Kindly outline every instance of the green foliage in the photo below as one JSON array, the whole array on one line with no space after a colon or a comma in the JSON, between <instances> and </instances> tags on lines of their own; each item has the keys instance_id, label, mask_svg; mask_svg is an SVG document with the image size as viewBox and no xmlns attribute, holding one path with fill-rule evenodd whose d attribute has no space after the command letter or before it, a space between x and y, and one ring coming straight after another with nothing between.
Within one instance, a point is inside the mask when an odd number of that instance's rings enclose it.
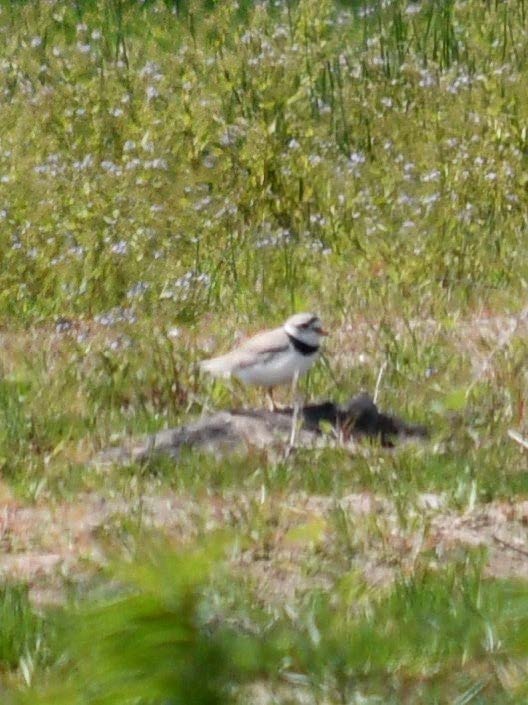
<instances>
[{"instance_id":1,"label":"green foliage","mask_svg":"<svg viewBox=\"0 0 528 705\"><path fill-rule=\"evenodd\" d=\"M472 692L481 694L479 702L522 702L527 686L516 671L517 658L526 653L528 598L525 584L485 580L481 573L482 557L475 553L441 571L421 567L386 591L374 591L354 572L343 573L330 592L311 591L296 608L277 609L275 615L255 606L255 599L238 581L218 570L219 552L209 548L175 553L157 548L150 556L112 571L113 592L65 613L55 665L48 673L45 689L40 680L21 700L25 703L103 704L152 703L208 703L247 702L254 682L265 683L272 693L282 680L310 687L315 697L329 696L333 701L352 702L357 698L394 703L461 702ZM514 699L505 699L508 687Z\"/></svg>"},{"instance_id":2,"label":"green foliage","mask_svg":"<svg viewBox=\"0 0 528 705\"><path fill-rule=\"evenodd\" d=\"M473 689L477 692L488 691L488 698L481 702L494 702L493 697L501 697L501 682L494 673L504 662L504 653L516 653L519 644L525 643L528 597L525 585L485 581L480 574L478 555L441 572L425 570L403 579L387 595L374 599L352 575L344 576L330 599L324 594L312 597L311 610L296 622L300 630L295 652L299 664L306 658L310 674L332 679L344 702L361 692L367 697L382 698L384 702L450 702ZM525 686L519 683L518 698L522 697Z\"/></svg>"},{"instance_id":3,"label":"green foliage","mask_svg":"<svg viewBox=\"0 0 528 705\"><path fill-rule=\"evenodd\" d=\"M266 665L268 657L264 644L213 622L203 591L209 580L212 559L220 560L222 554L210 544L207 549L184 551L176 554L152 545L150 557L118 568L111 573L114 583L113 594L85 603L65 614L61 623L58 653L60 657L50 679L49 687L43 690L41 683L26 696L24 702L109 705L130 703L218 705L227 701L229 689L242 683Z\"/></svg>"},{"instance_id":4,"label":"green foliage","mask_svg":"<svg viewBox=\"0 0 528 705\"><path fill-rule=\"evenodd\" d=\"M3 702L12 702L7 700L9 692L5 686L11 680L15 682L20 678L27 686L31 683L35 672L47 665L51 662L54 644L54 631L51 625L51 620L47 620L38 614L30 602L27 587L22 584L8 582L4 580L0 587L0 690Z\"/></svg>"}]
</instances>

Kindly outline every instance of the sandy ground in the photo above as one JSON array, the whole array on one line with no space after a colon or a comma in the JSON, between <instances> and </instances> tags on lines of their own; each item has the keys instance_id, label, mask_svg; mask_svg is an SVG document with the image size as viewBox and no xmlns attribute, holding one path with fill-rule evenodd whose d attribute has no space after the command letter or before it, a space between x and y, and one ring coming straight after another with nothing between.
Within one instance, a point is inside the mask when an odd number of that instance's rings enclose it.
<instances>
[{"instance_id":1,"label":"sandy ground","mask_svg":"<svg viewBox=\"0 0 528 705\"><path fill-rule=\"evenodd\" d=\"M221 497L205 493L199 498L179 494L147 495L130 501L109 499L95 492L57 505L24 505L13 498L6 486L0 488L0 571L5 577L27 581L37 604L61 601L67 582L90 581L108 561L108 556L126 544L127 527L160 530L176 541L185 542L226 526L246 526L255 507L267 517L268 530L231 557L233 570L258 581L268 599L288 599L311 587L331 584L343 541L335 521L336 511L346 518L349 548L346 565L361 572L372 585L387 585L398 575L412 570L419 559L441 564L469 547L486 548L485 571L491 576L528 578L528 501L495 502L458 512L448 509L441 495L423 495L402 527L395 506L385 498L366 493L353 494L339 499L298 494L263 498L224 492ZM528 336L527 314L516 316L479 316L467 321L461 320L446 333L455 354L471 355L475 382L492 373L494 357L514 340ZM370 322L360 319L343 328L332 340L332 347L346 349L346 357L335 356L336 367L370 362L366 350L375 350L378 328ZM4 373L9 373L10 362L20 352L42 344L42 331L3 336L1 360ZM112 337L112 333L83 322L49 331L49 349L59 352L65 336ZM433 319L400 324L414 329L421 340L435 340L439 334L439 326Z\"/></svg>"},{"instance_id":2,"label":"sandy ground","mask_svg":"<svg viewBox=\"0 0 528 705\"><path fill-rule=\"evenodd\" d=\"M337 501L327 497L298 494L264 498L238 495L209 496L199 499L168 493L161 496L143 496L132 506L124 500L108 502L98 494L87 494L76 501L50 506L24 506L11 501L0 509L1 574L29 583L32 596L37 603L58 602L64 597L64 581L90 581L119 547L126 548L126 533L120 527L134 525L147 532L151 529L161 530L178 545L223 528L245 524L257 507L261 520L258 532L250 532L250 544L233 552L230 559L234 572L258 582L261 596L272 601L290 599L311 588L328 586L332 583L336 565L343 561L343 540L335 520L337 511L347 526L347 568L360 572L372 586L383 587L399 575L410 573L420 559L438 565L459 555L468 547L486 548L485 571L490 576L528 579L528 502L495 502L459 513L445 509L442 497L438 495L421 495L402 528L395 507L386 499L367 493L350 494Z\"/></svg>"}]
</instances>

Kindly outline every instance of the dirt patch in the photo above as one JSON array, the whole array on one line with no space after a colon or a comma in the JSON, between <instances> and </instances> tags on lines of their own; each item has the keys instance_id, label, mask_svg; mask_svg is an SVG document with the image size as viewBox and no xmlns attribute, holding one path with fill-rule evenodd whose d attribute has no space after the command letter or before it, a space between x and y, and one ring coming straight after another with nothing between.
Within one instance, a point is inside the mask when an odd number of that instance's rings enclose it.
<instances>
[{"instance_id":1,"label":"dirt patch","mask_svg":"<svg viewBox=\"0 0 528 705\"><path fill-rule=\"evenodd\" d=\"M495 502L485 506L476 508L461 515L453 514L441 514L434 519L432 523L430 540L439 556L445 555L460 545L485 547L488 552L485 572L492 577L528 579L528 501L517 502Z\"/></svg>"},{"instance_id":2,"label":"dirt patch","mask_svg":"<svg viewBox=\"0 0 528 705\"><path fill-rule=\"evenodd\" d=\"M496 502L461 513L445 510L441 496L424 495L409 513L403 527L393 504L385 498L368 493L357 493L338 499L300 494L272 497L230 495L202 497L198 499L169 493L139 497L132 503L123 499L108 501L96 494L85 495L77 502L60 504L55 507L25 507L10 503L1 509L0 538L3 550L0 560L0 572L5 578L28 581L33 599L39 603L61 601L66 581L82 581L102 568L110 555L126 547L128 538L140 529L161 531L177 543L195 540L208 533L231 526L244 537L239 548L233 551L231 558L233 570L257 585L263 600L288 600L311 588L328 588L344 569L359 572L372 586L385 587L398 575L412 572L417 560L424 555L440 566L463 548L480 546L487 549L486 573L490 576L528 579L528 502Z\"/></svg>"}]
</instances>

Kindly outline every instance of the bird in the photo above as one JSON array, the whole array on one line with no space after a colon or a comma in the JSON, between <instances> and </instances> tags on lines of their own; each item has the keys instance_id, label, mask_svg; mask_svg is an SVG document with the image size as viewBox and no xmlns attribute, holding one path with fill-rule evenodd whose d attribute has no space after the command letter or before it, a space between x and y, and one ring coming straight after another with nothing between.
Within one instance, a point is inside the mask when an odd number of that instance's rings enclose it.
<instances>
[{"instance_id":1,"label":"bird","mask_svg":"<svg viewBox=\"0 0 528 705\"><path fill-rule=\"evenodd\" d=\"M317 359L320 351L321 337L328 335L319 317L312 313L298 313L288 318L283 325L277 328L260 332L225 354L211 359L201 361L199 369L216 377L230 378L234 377L246 384L264 387L272 411L279 410L273 399L273 388L278 385L290 383L295 391L298 378L306 373Z\"/></svg>"}]
</instances>

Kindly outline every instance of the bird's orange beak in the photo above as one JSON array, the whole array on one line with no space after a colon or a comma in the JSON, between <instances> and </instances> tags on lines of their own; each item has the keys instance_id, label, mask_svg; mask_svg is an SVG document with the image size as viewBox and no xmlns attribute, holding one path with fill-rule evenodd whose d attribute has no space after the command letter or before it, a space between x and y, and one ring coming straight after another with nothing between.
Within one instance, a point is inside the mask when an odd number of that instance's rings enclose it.
<instances>
[{"instance_id":1,"label":"bird's orange beak","mask_svg":"<svg viewBox=\"0 0 528 705\"><path fill-rule=\"evenodd\" d=\"M329 332L322 328L320 328L316 330L316 334L317 333L322 336L328 336L329 334Z\"/></svg>"}]
</instances>

